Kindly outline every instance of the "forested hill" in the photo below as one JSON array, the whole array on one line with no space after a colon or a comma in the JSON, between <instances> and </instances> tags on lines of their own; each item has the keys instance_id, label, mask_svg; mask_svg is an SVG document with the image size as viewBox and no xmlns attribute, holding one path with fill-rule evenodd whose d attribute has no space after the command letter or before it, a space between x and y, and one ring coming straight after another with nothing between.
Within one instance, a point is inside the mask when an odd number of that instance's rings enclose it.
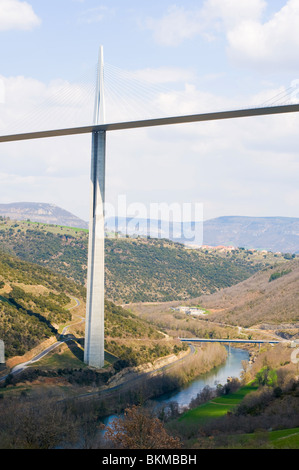
<instances>
[{"instance_id":1,"label":"forested hill","mask_svg":"<svg viewBox=\"0 0 299 470\"><path fill-rule=\"evenodd\" d=\"M146 301L164 301L185 299L216 291L243 281L259 270L271 265L275 262L284 261L283 255L240 249L224 251L208 250L191 250L169 240L120 238L122 239L106 239L106 294L107 298L119 303ZM86 284L87 262L88 232L84 230L26 222L19 222L2 219L0 223L0 248L8 253L13 254L24 260L36 263L84 285Z\"/></svg>"},{"instance_id":2,"label":"forested hill","mask_svg":"<svg viewBox=\"0 0 299 470\"><path fill-rule=\"evenodd\" d=\"M30 349L57 333L57 326L71 320L71 315L68 308L72 303L71 296L75 296L83 300L86 294L84 287L47 269L6 254L0 251L0 338L4 340L6 356L22 355Z\"/></svg>"},{"instance_id":3,"label":"forested hill","mask_svg":"<svg viewBox=\"0 0 299 470\"><path fill-rule=\"evenodd\" d=\"M47 269L0 252L0 339L5 340L5 350L6 358L22 355L47 339L54 336L58 338L61 325L65 326L74 322L72 315L74 304L73 295L77 298L83 306L84 311L85 288L68 279L54 273ZM151 361L184 349L184 345L168 339L152 325L112 302L105 300L105 347L108 351L121 360L122 366L129 365L138 365L144 362ZM78 341L84 337L85 324L77 321L75 329Z\"/></svg>"},{"instance_id":4,"label":"forested hill","mask_svg":"<svg viewBox=\"0 0 299 470\"><path fill-rule=\"evenodd\" d=\"M198 301L212 312L209 316L209 320L247 327L268 323L273 325L288 324L290 330L295 323L297 329L299 325L298 304L299 306L299 259L297 258L287 262L283 265L277 265L256 274L247 280L237 285L223 290L212 295L202 296Z\"/></svg>"},{"instance_id":5,"label":"forested hill","mask_svg":"<svg viewBox=\"0 0 299 470\"><path fill-rule=\"evenodd\" d=\"M212 293L222 288L234 285L245 279L274 261L274 255L264 255L244 250L238 250L225 252L194 250L186 249L183 245L174 243L168 240L146 239L123 239L119 240L106 240L106 271L107 275L106 288L107 296L111 295L115 301L136 302L146 302L177 300L182 300L195 297L200 293Z\"/></svg>"}]
</instances>

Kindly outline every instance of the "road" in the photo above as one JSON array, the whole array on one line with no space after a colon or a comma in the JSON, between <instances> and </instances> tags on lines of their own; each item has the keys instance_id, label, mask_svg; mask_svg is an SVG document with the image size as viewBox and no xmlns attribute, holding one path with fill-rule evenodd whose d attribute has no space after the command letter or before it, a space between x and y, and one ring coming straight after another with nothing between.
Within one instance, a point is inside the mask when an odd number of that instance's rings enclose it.
<instances>
[{"instance_id":1,"label":"road","mask_svg":"<svg viewBox=\"0 0 299 470\"><path fill-rule=\"evenodd\" d=\"M61 335L61 339L50 346L29 361L23 363L16 366L11 370L10 374L15 375L20 373L27 368L27 367L40 360L55 349L61 345L67 342L72 340L74 338L62 338L67 335L67 332L70 327L78 324L78 325L85 322L85 318L78 315L78 318L81 320L77 323L72 323L64 327ZM184 357L175 362L162 367L154 371L143 374L143 377L154 372L158 373L171 367L186 358ZM140 377L136 377L128 380L125 384L121 384L110 388L106 391L112 391L117 389L136 380L140 380ZM71 310L80 306L80 302L77 298L70 296L75 302L75 304L67 309ZM78 396L80 398L91 396L98 393L98 391ZM194 354L195 350L194 346L190 345L190 354ZM2 382L6 379L7 375L1 378L0 377L0 382ZM254 329L246 328L241 329L249 331L254 331ZM224 323L216 323L224 326ZM242 327L238 327L240 332L241 328ZM275 336L272 332L272 336Z\"/></svg>"},{"instance_id":2,"label":"road","mask_svg":"<svg viewBox=\"0 0 299 470\"><path fill-rule=\"evenodd\" d=\"M239 334L250 334L254 332L261 334L261 333L266 336L279 340L281 342L287 342L289 341L281 337L274 332L272 331L262 330L258 328L247 327L243 327L229 324L222 322L211 321L207 320L205 320L211 324L215 324L219 326L226 327L230 327L230 328L234 327L238 329Z\"/></svg>"},{"instance_id":3,"label":"road","mask_svg":"<svg viewBox=\"0 0 299 470\"><path fill-rule=\"evenodd\" d=\"M63 338L67 333L68 329L72 326L83 323L85 321L84 317L78 316L80 319L80 323L73 323L65 327L64 328L61 335L61 339L50 346L36 356L30 360L26 362L17 365L11 370L9 375L16 375L20 373L32 364L40 360L52 351L61 345L67 342L72 340L72 338ZM80 305L80 301L77 298L70 296L76 303L75 305L68 308L68 311L78 307ZM7 378L7 374L6 376L0 378L0 382L3 382Z\"/></svg>"},{"instance_id":4,"label":"road","mask_svg":"<svg viewBox=\"0 0 299 470\"><path fill-rule=\"evenodd\" d=\"M13 368L10 372L10 374L15 375L20 373L27 368L27 367L40 360L52 351L64 343L72 340L72 338L64 338L50 346L29 361L19 364ZM185 359L186 356L172 363L159 368L154 371L142 374L142 378L143 377L152 373L158 373L169 368ZM69 328L72 326L83 323L85 320L85 318L78 315L78 318L80 318L80 323L73 323L65 327L64 328L61 335L62 337L66 335ZM67 310L72 310L80 305L80 301L77 298L70 296L77 304L73 306ZM140 376L129 379L125 384L129 384L136 380L140 380ZM109 392L117 389L123 386L124 384L119 384L113 387L109 388ZM98 394L98 390L97 392L93 392L77 397L80 398L90 396L94 394ZM190 345L190 351L189 355L195 353L195 349L194 346ZM0 382L2 382L6 379L7 375L1 378L0 377Z\"/></svg>"},{"instance_id":5,"label":"road","mask_svg":"<svg viewBox=\"0 0 299 470\"><path fill-rule=\"evenodd\" d=\"M144 380L145 377L155 374L159 374L166 370L170 369L179 363L183 361L188 357L196 353L196 348L191 344L189 344L190 350L189 354L169 364L167 364L161 367L149 372L141 373L134 377L130 378L119 384L99 391L90 392L73 397L73 399L89 398L93 396L99 396L99 393L104 394L112 392L128 386L132 388L132 383Z\"/></svg>"}]
</instances>

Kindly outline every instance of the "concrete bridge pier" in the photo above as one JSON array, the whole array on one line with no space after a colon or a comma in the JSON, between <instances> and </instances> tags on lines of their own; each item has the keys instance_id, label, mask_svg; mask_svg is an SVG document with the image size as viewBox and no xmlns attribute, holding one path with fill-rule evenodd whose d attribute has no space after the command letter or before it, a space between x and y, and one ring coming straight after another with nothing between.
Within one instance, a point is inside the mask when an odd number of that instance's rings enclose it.
<instances>
[{"instance_id":1,"label":"concrete bridge pier","mask_svg":"<svg viewBox=\"0 0 299 470\"><path fill-rule=\"evenodd\" d=\"M100 368L104 366L104 279L104 248L105 238L104 215L105 175L106 131L94 131L92 134L92 152L91 175L91 195L89 236L88 259L88 280L87 291L86 322L84 356L84 362L93 367Z\"/></svg>"},{"instance_id":2,"label":"concrete bridge pier","mask_svg":"<svg viewBox=\"0 0 299 470\"><path fill-rule=\"evenodd\" d=\"M104 293L104 260L105 228L104 213L105 191L106 142L106 130L93 130L92 135L91 170L90 199L89 235L88 258L87 289L86 320L84 354L84 362L90 366L101 369L104 365ZM104 80L104 68L103 47L101 46L99 50L97 77L94 111L94 124L96 125L105 123Z\"/></svg>"}]
</instances>

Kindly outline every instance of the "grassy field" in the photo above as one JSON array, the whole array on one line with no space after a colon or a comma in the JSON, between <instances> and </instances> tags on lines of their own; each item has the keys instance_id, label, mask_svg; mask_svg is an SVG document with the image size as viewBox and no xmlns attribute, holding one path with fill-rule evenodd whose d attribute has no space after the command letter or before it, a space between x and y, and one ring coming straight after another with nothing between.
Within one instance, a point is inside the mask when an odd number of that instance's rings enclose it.
<instances>
[{"instance_id":1,"label":"grassy field","mask_svg":"<svg viewBox=\"0 0 299 470\"><path fill-rule=\"evenodd\" d=\"M241 449L265 448L272 449L299 449L299 428L292 428L290 429L279 430L273 431L262 431L248 434L234 435L228 436L227 439L230 448Z\"/></svg>"},{"instance_id":2,"label":"grassy field","mask_svg":"<svg viewBox=\"0 0 299 470\"><path fill-rule=\"evenodd\" d=\"M234 434L222 436L218 435L211 437L191 438L187 443L193 448L219 448L242 449L299 449L299 427L293 428L273 431L269 430L262 430L246 434ZM226 396L217 397L193 409L189 410L178 419L177 423L186 428L195 429L199 426L208 423L214 419L220 418L232 411L241 403L245 396L259 388L253 382L240 388L237 392L229 394Z\"/></svg>"},{"instance_id":3,"label":"grassy field","mask_svg":"<svg viewBox=\"0 0 299 470\"><path fill-rule=\"evenodd\" d=\"M26 220L20 221L12 220L8 220L1 224L1 229L6 230L13 229L11 228L16 228L22 232L26 232L27 228L37 228L44 232L45 230L54 234L61 234L62 231L63 234L76 236L80 237L80 235L84 233L88 233L88 229L70 227L52 224L48 224Z\"/></svg>"},{"instance_id":4,"label":"grassy field","mask_svg":"<svg viewBox=\"0 0 299 470\"><path fill-rule=\"evenodd\" d=\"M228 449L299 449L299 427L295 428L291 428L282 430L270 431L259 431L254 433L244 434L238 434L225 436L224 440L220 437L201 437L200 440L193 440L189 441L191 448Z\"/></svg>"},{"instance_id":5,"label":"grassy field","mask_svg":"<svg viewBox=\"0 0 299 470\"><path fill-rule=\"evenodd\" d=\"M202 424L208 421L208 420L218 418L225 415L228 412L233 410L243 399L247 394L253 391L257 390L258 387L251 385L246 385L238 390L237 392L220 397L215 398L212 400L186 412L179 420L179 422L192 424L197 423Z\"/></svg>"},{"instance_id":6,"label":"grassy field","mask_svg":"<svg viewBox=\"0 0 299 470\"><path fill-rule=\"evenodd\" d=\"M60 350L48 355L39 361L33 364L33 368L36 368L50 370L67 369L65 368L81 369L89 367L84 363L84 353L83 349L76 344L72 342L68 344L70 346L63 345ZM105 350L105 367L109 366L115 362L118 358Z\"/></svg>"},{"instance_id":7,"label":"grassy field","mask_svg":"<svg viewBox=\"0 0 299 470\"><path fill-rule=\"evenodd\" d=\"M273 431L269 432L269 439L270 441L273 445L275 449L288 449L286 448L298 449L299 447L299 428L295 428L291 429L288 429L276 431Z\"/></svg>"}]
</instances>

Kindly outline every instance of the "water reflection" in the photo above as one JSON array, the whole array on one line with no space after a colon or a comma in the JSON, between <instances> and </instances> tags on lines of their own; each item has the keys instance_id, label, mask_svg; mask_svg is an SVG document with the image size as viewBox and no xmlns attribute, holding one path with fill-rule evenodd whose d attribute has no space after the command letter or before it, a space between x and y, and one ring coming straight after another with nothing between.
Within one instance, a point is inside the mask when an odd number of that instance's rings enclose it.
<instances>
[{"instance_id":1,"label":"water reflection","mask_svg":"<svg viewBox=\"0 0 299 470\"><path fill-rule=\"evenodd\" d=\"M194 381L178 391L173 392L169 394L161 396L155 400L160 404L164 402L166 404L171 401L175 401L178 403L179 407L188 406L192 399L196 397L198 393L202 391L205 386L209 386L214 389L219 384L225 385L228 377L234 377L239 378L242 370L242 361L250 359L247 351L236 348L231 348L230 352L224 365L218 367L194 380Z\"/></svg>"},{"instance_id":2,"label":"water reflection","mask_svg":"<svg viewBox=\"0 0 299 470\"><path fill-rule=\"evenodd\" d=\"M178 403L179 408L189 405L192 399L194 398L207 386L214 388L219 384L225 385L228 377L234 377L239 378L242 370L242 361L250 359L247 351L236 348L231 348L226 361L224 364L201 376L178 391L163 395L153 400L155 402L160 406L174 401ZM105 425L110 425L113 419L119 417L116 415L107 416L103 421Z\"/></svg>"}]
</instances>

